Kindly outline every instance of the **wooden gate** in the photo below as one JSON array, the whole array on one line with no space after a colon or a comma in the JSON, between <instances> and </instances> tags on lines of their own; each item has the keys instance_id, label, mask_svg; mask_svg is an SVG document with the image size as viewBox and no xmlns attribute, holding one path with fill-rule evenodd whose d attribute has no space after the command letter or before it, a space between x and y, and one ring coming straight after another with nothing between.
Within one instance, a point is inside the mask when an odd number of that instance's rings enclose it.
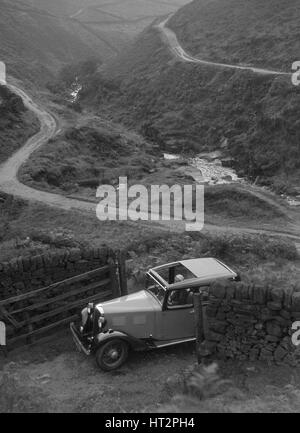
<instances>
[{"instance_id":1,"label":"wooden gate","mask_svg":"<svg viewBox=\"0 0 300 433\"><path fill-rule=\"evenodd\" d=\"M0 320L3 320L7 328L7 348L9 349L18 345L27 344L31 343L39 339L53 329L69 323L79 318L81 309L90 302L102 302L119 296L126 293L126 283L124 283L124 263L119 262L117 266L113 261L110 264L94 270L67 279L52 285L6 299L0 301ZM123 281L123 291L122 288L122 279Z\"/></svg>"}]
</instances>

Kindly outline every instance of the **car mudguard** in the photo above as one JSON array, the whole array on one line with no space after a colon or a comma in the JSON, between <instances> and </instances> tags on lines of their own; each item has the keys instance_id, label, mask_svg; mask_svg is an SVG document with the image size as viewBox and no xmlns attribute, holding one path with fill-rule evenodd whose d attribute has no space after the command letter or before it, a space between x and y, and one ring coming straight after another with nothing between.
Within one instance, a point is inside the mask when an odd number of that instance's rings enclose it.
<instances>
[{"instance_id":1,"label":"car mudguard","mask_svg":"<svg viewBox=\"0 0 300 433\"><path fill-rule=\"evenodd\" d=\"M120 331L115 331L111 330L104 333L100 333L95 337L93 350L96 350L105 343L110 340L116 339L116 338L125 340L130 346L133 350L144 350L148 348L148 347L145 341L136 338L124 333Z\"/></svg>"}]
</instances>

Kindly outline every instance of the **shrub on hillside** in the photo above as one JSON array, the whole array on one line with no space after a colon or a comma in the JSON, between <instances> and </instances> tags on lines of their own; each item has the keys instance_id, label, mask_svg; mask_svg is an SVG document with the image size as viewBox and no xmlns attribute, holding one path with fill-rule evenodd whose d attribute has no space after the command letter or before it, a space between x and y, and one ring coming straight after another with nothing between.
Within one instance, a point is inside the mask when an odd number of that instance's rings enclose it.
<instances>
[{"instance_id":1,"label":"shrub on hillside","mask_svg":"<svg viewBox=\"0 0 300 433\"><path fill-rule=\"evenodd\" d=\"M152 255L163 257L164 262L171 259L178 260L184 257L196 257L211 256L235 263L244 263L253 259L266 260L282 259L291 260L296 260L298 256L296 247L293 242L287 239L279 238L271 238L266 235L246 235L226 234L212 235L199 233L181 234L173 234L165 233L158 238L147 239L142 243L137 243L130 246L127 251L143 252Z\"/></svg>"},{"instance_id":2,"label":"shrub on hillside","mask_svg":"<svg viewBox=\"0 0 300 433\"><path fill-rule=\"evenodd\" d=\"M28 138L38 131L39 123L35 116L26 109L21 97L13 93L6 87L0 85L0 162L4 161L16 150L25 143Z\"/></svg>"}]
</instances>

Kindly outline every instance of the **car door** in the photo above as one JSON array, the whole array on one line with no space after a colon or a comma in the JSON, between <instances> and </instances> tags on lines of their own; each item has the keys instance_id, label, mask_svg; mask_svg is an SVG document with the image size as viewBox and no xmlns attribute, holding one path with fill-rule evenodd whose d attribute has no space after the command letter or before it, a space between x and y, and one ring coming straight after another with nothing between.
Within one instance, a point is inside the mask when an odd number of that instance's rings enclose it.
<instances>
[{"instance_id":1,"label":"car door","mask_svg":"<svg viewBox=\"0 0 300 433\"><path fill-rule=\"evenodd\" d=\"M182 299L177 302L171 302L172 297L178 294L178 290L174 291L169 291L167 295L167 300L165 304L165 309L158 314L161 314L159 328L160 326L160 339L164 341L174 340L195 337L195 328L194 307L190 290L187 294L186 299Z\"/></svg>"}]
</instances>

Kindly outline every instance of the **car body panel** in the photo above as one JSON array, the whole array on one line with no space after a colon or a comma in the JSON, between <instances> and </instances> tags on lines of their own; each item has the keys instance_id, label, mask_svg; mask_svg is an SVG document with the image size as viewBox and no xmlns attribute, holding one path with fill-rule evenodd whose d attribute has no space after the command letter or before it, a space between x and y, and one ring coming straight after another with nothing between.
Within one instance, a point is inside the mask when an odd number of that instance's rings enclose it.
<instances>
[{"instance_id":1,"label":"car body panel","mask_svg":"<svg viewBox=\"0 0 300 433\"><path fill-rule=\"evenodd\" d=\"M133 349L138 350L142 350L147 348L147 345L145 340L137 338L127 334L120 331L107 331L109 332L100 333L97 335L93 350L94 352L99 347L106 342L115 338L125 340Z\"/></svg>"},{"instance_id":2,"label":"car body panel","mask_svg":"<svg viewBox=\"0 0 300 433\"><path fill-rule=\"evenodd\" d=\"M190 338L195 336L195 328L194 307L184 308L168 309L161 312L158 322L157 329L157 338L164 341L167 340L173 340L186 338Z\"/></svg>"},{"instance_id":3,"label":"car body panel","mask_svg":"<svg viewBox=\"0 0 300 433\"><path fill-rule=\"evenodd\" d=\"M161 313L162 307L161 305L155 297L145 290L141 290L141 291L105 302L97 305L96 308L102 308L106 319L108 328L130 334L137 338L149 338L154 335L157 323L157 314Z\"/></svg>"}]
</instances>

